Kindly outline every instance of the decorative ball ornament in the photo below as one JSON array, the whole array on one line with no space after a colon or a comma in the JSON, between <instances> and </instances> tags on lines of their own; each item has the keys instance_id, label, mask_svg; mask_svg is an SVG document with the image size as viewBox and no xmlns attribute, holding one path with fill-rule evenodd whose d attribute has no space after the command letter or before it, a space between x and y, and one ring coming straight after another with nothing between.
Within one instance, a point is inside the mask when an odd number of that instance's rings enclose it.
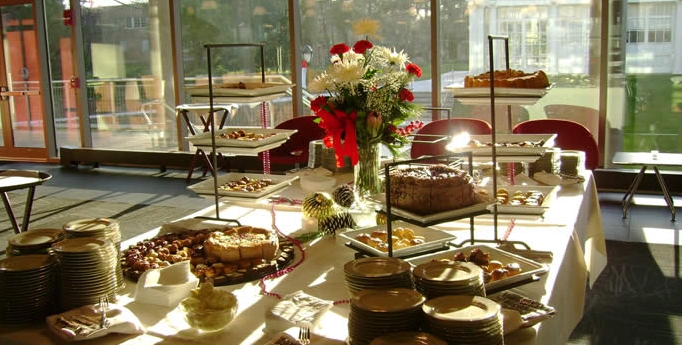
<instances>
[{"instance_id":1,"label":"decorative ball ornament","mask_svg":"<svg viewBox=\"0 0 682 345\"><path fill-rule=\"evenodd\" d=\"M336 229L349 228L353 228L357 225L350 213L346 212L341 212L320 220L319 224L319 228L321 232L328 233L335 233Z\"/></svg>"},{"instance_id":2,"label":"decorative ball ornament","mask_svg":"<svg viewBox=\"0 0 682 345\"><path fill-rule=\"evenodd\" d=\"M336 187L333 192L332 195L333 200L339 205L348 208L350 208L355 201L355 195L352 187L348 184L343 184Z\"/></svg>"},{"instance_id":3,"label":"decorative ball ornament","mask_svg":"<svg viewBox=\"0 0 682 345\"><path fill-rule=\"evenodd\" d=\"M302 212L304 217L313 217L319 219L323 219L329 217L335 213L334 206L334 202L332 198L328 193L324 192L315 192L306 196L302 204Z\"/></svg>"}]
</instances>

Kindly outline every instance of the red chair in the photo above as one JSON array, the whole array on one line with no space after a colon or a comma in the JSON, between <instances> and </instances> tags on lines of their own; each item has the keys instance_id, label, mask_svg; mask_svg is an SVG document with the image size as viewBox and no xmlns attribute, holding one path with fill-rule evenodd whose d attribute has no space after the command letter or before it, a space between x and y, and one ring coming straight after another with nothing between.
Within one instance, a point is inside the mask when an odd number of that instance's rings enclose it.
<instances>
[{"instance_id":1,"label":"red chair","mask_svg":"<svg viewBox=\"0 0 682 345\"><path fill-rule=\"evenodd\" d=\"M573 121L561 119L538 119L521 122L514 126L512 132L516 134L545 134L556 133L555 146L567 150L579 150L585 152L585 165L587 169L592 170L597 168L599 164L599 150L598 145L589 130L584 126L579 123Z\"/></svg>"},{"instance_id":2,"label":"red chair","mask_svg":"<svg viewBox=\"0 0 682 345\"><path fill-rule=\"evenodd\" d=\"M449 141L447 140L442 140L434 143L433 141L439 138L439 136L456 135L465 131L472 135L487 135L492 134L492 128L490 124L484 120L471 118L454 118L450 119L442 119L433 121L426 124L421 128L417 132L412 143L410 153L412 160L424 156L434 156L446 154L447 152L445 148Z\"/></svg>"},{"instance_id":3,"label":"red chair","mask_svg":"<svg viewBox=\"0 0 682 345\"><path fill-rule=\"evenodd\" d=\"M325 135L324 129L314 122L316 116L312 115L305 115L296 117L283 121L274 128L281 129L298 130L289 139L280 146L270 150L270 160L271 164L292 164L299 168L301 164L308 165L309 145L311 141L323 139ZM263 160L263 154L259 152L259 158Z\"/></svg>"}]
</instances>

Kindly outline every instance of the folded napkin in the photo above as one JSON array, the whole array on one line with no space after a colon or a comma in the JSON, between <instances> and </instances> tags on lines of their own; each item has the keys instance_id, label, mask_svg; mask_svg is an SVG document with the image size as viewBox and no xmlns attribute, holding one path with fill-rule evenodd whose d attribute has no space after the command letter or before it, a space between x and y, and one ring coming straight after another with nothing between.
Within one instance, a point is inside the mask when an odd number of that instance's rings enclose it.
<instances>
[{"instance_id":1,"label":"folded napkin","mask_svg":"<svg viewBox=\"0 0 682 345\"><path fill-rule=\"evenodd\" d=\"M305 327L312 329L316 327L323 314L333 307L333 302L321 299L305 293L301 291L297 291L284 297L271 309L266 314L266 332L277 331L282 331L294 326Z\"/></svg>"},{"instance_id":2,"label":"folded napkin","mask_svg":"<svg viewBox=\"0 0 682 345\"><path fill-rule=\"evenodd\" d=\"M189 296L190 291L198 286L199 280L190 270L190 265L189 261L181 261L170 266L158 269L146 270L140 277L136 286L135 301L140 303L161 305L173 308L183 299Z\"/></svg>"},{"instance_id":3,"label":"folded napkin","mask_svg":"<svg viewBox=\"0 0 682 345\"><path fill-rule=\"evenodd\" d=\"M78 308L59 314L48 316L46 320L49 329L61 338L69 342L99 338L111 333L136 334L143 334L145 331L139 320L128 308L114 304L110 304L105 312L106 317L103 321L102 315L102 311L94 305L89 305Z\"/></svg>"}]
</instances>

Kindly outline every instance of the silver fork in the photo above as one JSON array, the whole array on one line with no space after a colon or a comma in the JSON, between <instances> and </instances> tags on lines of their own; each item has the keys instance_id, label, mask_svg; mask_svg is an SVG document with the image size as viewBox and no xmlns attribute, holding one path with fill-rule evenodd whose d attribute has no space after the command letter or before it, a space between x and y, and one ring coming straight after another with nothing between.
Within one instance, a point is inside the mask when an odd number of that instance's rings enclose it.
<instances>
[{"instance_id":1,"label":"silver fork","mask_svg":"<svg viewBox=\"0 0 682 345\"><path fill-rule=\"evenodd\" d=\"M301 345L305 345L310 344L310 331L308 327L300 327L299 330L298 340Z\"/></svg>"}]
</instances>

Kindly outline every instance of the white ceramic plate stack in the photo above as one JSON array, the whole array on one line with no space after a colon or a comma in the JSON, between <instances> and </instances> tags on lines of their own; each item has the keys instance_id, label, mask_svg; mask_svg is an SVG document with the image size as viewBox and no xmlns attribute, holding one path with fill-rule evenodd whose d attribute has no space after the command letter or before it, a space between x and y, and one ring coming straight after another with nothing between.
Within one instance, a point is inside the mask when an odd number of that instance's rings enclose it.
<instances>
[{"instance_id":1,"label":"white ceramic plate stack","mask_svg":"<svg viewBox=\"0 0 682 345\"><path fill-rule=\"evenodd\" d=\"M9 257L0 261L0 324L13 323L22 323L41 320L55 312L55 301L56 261L53 256L45 254L30 254L13 257Z\"/></svg>"},{"instance_id":2,"label":"white ceramic plate stack","mask_svg":"<svg viewBox=\"0 0 682 345\"><path fill-rule=\"evenodd\" d=\"M413 285L410 268L410 264L403 260L398 258L388 257L368 257L354 260L349 262L344 265L344 269L346 285L351 296L355 295L359 291L366 289L380 289L403 288L413 289Z\"/></svg>"},{"instance_id":3,"label":"white ceramic plate stack","mask_svg":"<svg viewBox=\"0 0 682 345\"><path fill-rule=\"evenodd\" d=\"M110 239L91 237L81 237L79 238L66 239L53 245L53 249L60 265L60 273L59 280L57 285L60 297L60 306L62 311L73 309L85 305L98 303L100 298L106 296L111 302L116 300L116 267L119 263L117 257L118 253Z\"/></svg>"},{"instance_id":4,"label":"white ceramic plate stack","mask_svg":"<svg viewBox=\"0 0 682 345\"><path fill-rule=\"evenodd\" d=\"M401 332L387 335L376 338L369 345L448 345L445 341L432 334L423 332Z\"/></svg>"},{"instance_id":5,"label":"white ceramic plate stack","mask_svg":"<svg viewBox=\"0 0 682 345\"><path fill-rule=\"evenodd\" d=\"M64 230L58 229L44 228L46 229L34 229L14 235L8 241L8 245L6 253L8 257L15 256L33 254L47 254L51 252L51 245L65 238Z\"/></svg>"},{"instance_id":6,"label":"white ceramic plate stack","mask_svg":"<svg viewBox=\"0 0 682 345\"><path fill-rule=\"evenodd\" d=\"M479 296L450 295L432 299L425 302L422 308L424 312L424 330L437 336L450 344L473 345L504 345L503 326L503 319L500 305L487 298Z\"/></svg>"},{"instance_id":7,"label":"white ceramic plate stack","mask_svg":"<svg viewBox=\"0 0 682 345\"><path fill-rule=\"evenodd\" d=\"M369 345L374 338L399 332L410 331L417 331L420 327L423 316L422 307L425 300L423 296L413 289L397 288L386 290L371 289L358 291L350 300L350 310L348 321L349 345Z\"/></svg>"},{"instance_id":8,"label":"white ceramic plate stack","mask_svg":"<svg viewBox=\"0 0 682 345\"><path fill-rule=\"evenodd\" d=\"M120 245L122 238L119 224L115 219L101 218L96 218L94 219L83 219L69 222L63 225L63 228L67 238L86 237L97 237L109 239L112 241L118 253L118 260L120 261L122 255ZM125 286L125 280L123 274L121 265L119 264L116 268L116 282L118 290L122 290Z\"/></svg>"},{"instance_id":9,"label":"white ceramic plate stack","mask_svg":"<svg viewBox=\"0 0 682 345\"><path fill-rule=\"evenodd\" d=\"M431 261L416 266L413 270L413 275L416 289L428 299L448 295L459 295L486 296L483 275L483 270L475 264L469 262L447 261Z\"/></svg>"}]
</instances>

